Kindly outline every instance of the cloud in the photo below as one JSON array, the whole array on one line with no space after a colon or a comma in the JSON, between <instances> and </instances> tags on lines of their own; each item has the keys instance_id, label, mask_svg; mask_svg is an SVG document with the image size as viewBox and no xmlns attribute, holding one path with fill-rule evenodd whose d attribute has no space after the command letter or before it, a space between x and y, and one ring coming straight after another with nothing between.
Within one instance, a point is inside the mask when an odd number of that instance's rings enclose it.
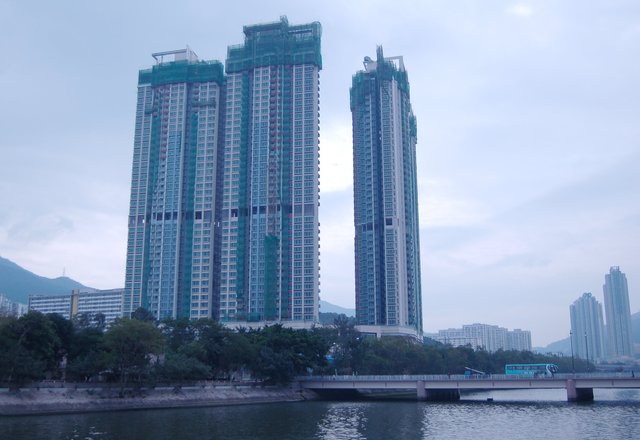
<instances>
[{"instance_id":1,"label":"cloud","mask_svg":"<svg viewBox=\"0 0 640 440\"><path fill-rule=\"evenodd\" d=\"M56 212L27 219L14 217L9 223L0 224L0 248L4 257L39 275L50 277L61 276L64 267L67 275L88 286L99 288L114 288L123 286L126 243L126 220L118 213L103 212L90 209L72 208L63 216Z\"/></svg>"},{"instance_id":2,"label":"cloud","mask_svg":"<svg viewBox=\"0 0 640 440\"><path fill-rule=\"evenodd\" d=\"M518 17L523 17L525 18L530 16L534 13L532 7L526 4L522 3L518 3L507 8L507 13L514 15Z\"/></svg>"},{"instance_id":3,"label":"cloud","mask_svg":"<svg viewBox=\"0 0 640 440\"><path fill-rule=\"evenodd\" d=\"M445 227L426 227L421 230L421 249L423 257L423 293L425 328L435 330L478 321L533 330L534 342L539 345L558 339L561 329L569 328L568 306L583 292L591 290L601 301L603 276L611 265L620 265L630 279L638 279L640 272L637 256L640 251L640 242L634 238L640 236L640 208L635 201L640 190L640 176L636 171L640 166L640 153L625 156L616 161L601 164L601 168L582 178L575 176L568 183L557 183L540 195L525 199L508 209L495 213L473 226ZM632 312L638 308L632 293L630 297ZM548 325L540 326L542 316Z\"/></svg>"},{"instance_id":4,"label":"cloud","mask_svg":"<svg viewBox=\"0 0 640 440\"><path fill-rule=\"evenodd\" d=\"M45 244L67 233L71 233L74 229L74 225L72 219L55 214L45 214L37 216L31 216L15 219L8 224L0 225L0 228L6 229L5 238L9 247L14 247L25 246L30 247Z\"/></svg>"},{"instance_id":5,"label":"cloud","mask_svg":"<svg viewBox=\"0 0 640 440\"><path fill-rule=\"evenodd\" d=\"M337 191L341 191L353 187L353 158L351 125L343 123L336 123L328 126L325 130L325 124L322 125L320 148L320 188L321 194Z\"/></svg>"},{"instance_id":6,"label":"cloud","mask_svg":"<svg viewBox=\"0 0 640 440\"><path fill-rule=\"evenodd\" d=\"M0 2L0 42L7 42L0 75L10 86L0 101L0 117L4 121L0 165L0 247L3 255L45 276L58 276L63 269L85 284L104 288L123 285L137 72L152 65L151 52L181 48L186 42L204 59L224 59L227 45L242 42L242 25L276 20L286 12L292 25L318 19L323 25L321 88L321 286L323 298L347 307L353 304L353 242L351 118L349 108L349 86L365 55L373 55L377 44L383 44L386 55L403 55L409 74L412 107L418 119L418 162L425 327L434 330L479 321L532 330L534 343L556 339L568 331L568 305L584 291L598 293L609 265L620 264L633 286L640 280L640 208L637 203L639 159L629 155L638 149L640 87L640 62L637 56L639 6L633 2L585 1L547 2L471 2L463 11L447 2L410 1L357 3L332 1L315 4L282 0L224 7L224 20L211 27L219 12L206 1L195 0L178 9L155 2L93 4L61 1L30 9L25 2ZM60 56L59 48L71 48L77 63ZM169 29L157 25L170 17L174 25ZM33 241L24 246L10 236ZM8 233L19 220L25 224Z\"/></svg>"},{"instance_id":7,"label":"cloud","mask_svg":"<svg viewBox=\"0 0 640 440\"><path fill-rule=\"evenodd\" d=\"M322 196L320 215L320 241L321 263L320 268L321 298L335 304L345 307L354 307L355 296L354 253L353 197L351 188L340 191L335 191Z\"/></svg>"},{"instance_id":8,"label":"cloud","mask_svg":"<svg viewBox=\"0 0 640 440\"><path fill-rule=\"evenodd\" d=\"M452 227L476 225L482 222L487 218L488 214L486 207L480 201L465 199L453 194L455 191L451 182L438 181L433 179L425 181L421 179L419 191L419 218L421 227Z\"/></svg>"}]
</instances>

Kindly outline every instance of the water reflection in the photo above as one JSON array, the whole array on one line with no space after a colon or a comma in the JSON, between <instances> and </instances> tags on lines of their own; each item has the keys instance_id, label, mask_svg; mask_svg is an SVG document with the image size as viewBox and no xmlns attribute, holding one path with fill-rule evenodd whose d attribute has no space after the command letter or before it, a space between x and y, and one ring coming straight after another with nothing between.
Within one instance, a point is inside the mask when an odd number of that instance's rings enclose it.
<instances>
[{"instance_id":1,"label":"water reflection","mask_svg":"<svg viewBox=\"0 0 640 440\"><path fill-rule=\"evenodd\" d=\"M529 440L572 439L623 439L640 438L640 392L631 389L598 394L595 402L587 404L573 404L557 400L558 395L550 393L535 400L514 401L515 393L492 393L496 400L490 402L480 394L473 400L451 403L435 403L408 401L364 402L310 402L164 410L150 410L45 416L13 417L0 417L0 440L62 439L67 440L172 440L213 439L236 440L244 439L281 440L315 439L322 440L365 439L369 440L473 438L474 440L524 438Z\"/></svg>"},{"instance_id":2,"label":"water reflection","mask_svg":"<svg viewBox=\"0 0 640 440\"><path fill-rule=\"evenodd\" d=\"M365 432L368 420L365 414L365 409L369 404L363 403L342 402L330 404L326 412L326 414L318 424L318 433L317 438L324 440L333 440L352 439L357 440L366 439Z\"/></svg>"}]
</instances>

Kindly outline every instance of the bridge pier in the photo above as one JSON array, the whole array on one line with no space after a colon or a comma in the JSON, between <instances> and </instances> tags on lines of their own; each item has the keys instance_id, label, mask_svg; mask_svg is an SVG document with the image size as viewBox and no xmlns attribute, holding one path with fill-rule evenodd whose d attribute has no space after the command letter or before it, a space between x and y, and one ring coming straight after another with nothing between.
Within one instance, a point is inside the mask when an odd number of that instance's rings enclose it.
<instances>
[{"instance_id":1,"label":"bridge pier","mask_svg":"<svg viewBox=\"0 0 640 440\"><path fill-rule=\"evenodd\" d=\"M589 402L594 400L593 388L576 388L575 381L574 379L568 379L566 383L567 397L568 402Z\"/></svg>"},{"instance_id":2,"label":"bridge pier","mask_svg":"<svg viewBox=\"0 0 640 440\"><path fill-rule=\"evenodd\" d=\"M420 380L416 382L416 390L417 400L419 401L423 401L427 400L427 395L425 387L425 382L424 380Z\"/></svg>"}]
</instances>

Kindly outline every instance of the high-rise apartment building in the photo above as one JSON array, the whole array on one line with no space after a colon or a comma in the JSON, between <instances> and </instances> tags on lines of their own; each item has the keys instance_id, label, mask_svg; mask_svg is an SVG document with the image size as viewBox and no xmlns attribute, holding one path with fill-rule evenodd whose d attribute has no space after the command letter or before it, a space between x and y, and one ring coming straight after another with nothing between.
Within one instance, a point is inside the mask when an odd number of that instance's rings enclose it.
<instances>
[{"instance_id":1,"label":"high-rise apartment building","mask_svg":"<svg viewBox=\"0 0 640 440\"><path fill-rule=\"evenodd\" d=\"M606 324L608 354L612 357L633 356L631 318L627 280L625 274L621 272L619 266L612 266L609 273L605 275L605 283L603 287L605 304Z\"/></svg>"},{"instance_id":2,"label":"high-rise apartment building","mask_svg":"<svg viewBox=\"0 0 640 440\"><path fill-rule=\"evenodd\" d=\"M574 302L570 307L571 333L571 343L576 356L585 360L596 361L604 360L606 357L604 341L604 324L601 304L593 297L591 293L584 293L581 297Z\"/></svg>"},{"instance_id":3,"label":"high-rise apartment building","mask_svg":"<svg viewBox=\"0 0 640 440\"><path fill-rule=\"evenodd\" d=\"M319 72L322 66L320 49L321 27L318 22L293 26L283 16L279 22L244 27L244 44L229 47L226 62L226 114L224 122L224 162L221 222L222 227L219 319L224 322L285 322L289 325L307 326L317 322L319 305Z\"/></svg>"},{"instance_id":4,"label":"high-rise apartment building","mask_svg":"<svg viewBox=\"0 0 640 440\"><path fill-rule=\"evenodd\" d=\"M411 109L408 79L402 57L385 58L381 47L377 47L377 60L365 57L363 70L354 75L350 92L353 132L356 313L356 321L363 331L380 335L393 334L422 336L421 286L419 240L418 205L416 174L416 120Z\"/></svg>"},{"instance_id":5,"label":"high-rise apartment building","mask_svg":"<svg viewBox=\"0 0 640 440\"><path fill-rule=\"evenodd\" d=\"M222 89L224 77L222 63L215 61L200 61L194 52L187 49L152 54L157 62L151 69L139 71L134 143L130 210L129 214L125 288L123 299L123 316L129 316L137 307L145 307L158 318L175 317L210 318L217 309L216 247L217 243L216 212L219 129L223 94Z\"/></svg>"}]
</instances>

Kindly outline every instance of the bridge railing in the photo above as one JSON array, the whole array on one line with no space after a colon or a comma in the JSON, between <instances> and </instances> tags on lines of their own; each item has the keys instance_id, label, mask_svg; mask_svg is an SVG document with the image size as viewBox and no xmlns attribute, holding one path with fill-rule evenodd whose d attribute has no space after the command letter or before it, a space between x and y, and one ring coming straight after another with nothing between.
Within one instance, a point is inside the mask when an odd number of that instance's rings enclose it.
<instances>
[{"instance_id":1,"label":"bridge railing","mask_svg":"<svg viewBox=\"0 0 640 440\"><path fill-rule=\"evenodd\" d=\"M468 375L454 374L446 375L335 375L313 376L300 376L295 379L299 381L349 381L347 382L384 381L394 382L401 381L453 381L476 380L484 380L488 381L497 380L511 380L515 381L528 380L548 380L553 379L557 380L578 379L610 379L635 378L635 373L627 372L617 373L557 373L553 376L541 377L532 377L500 374Z\"/></svg>"}]
</instances>

